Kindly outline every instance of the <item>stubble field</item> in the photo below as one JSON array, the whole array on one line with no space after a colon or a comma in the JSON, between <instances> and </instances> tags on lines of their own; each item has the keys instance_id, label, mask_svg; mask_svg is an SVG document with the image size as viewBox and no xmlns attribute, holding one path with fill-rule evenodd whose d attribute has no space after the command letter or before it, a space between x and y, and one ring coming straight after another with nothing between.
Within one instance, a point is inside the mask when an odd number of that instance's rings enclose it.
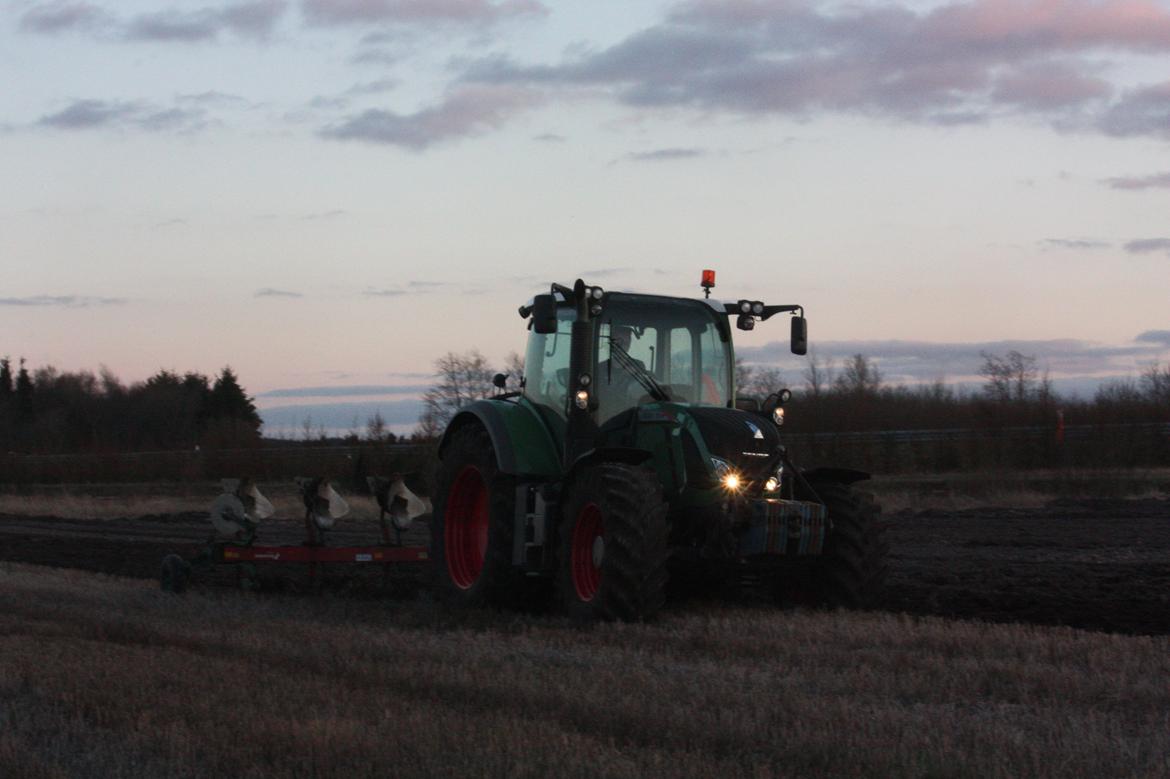
<instances>
[{"instance_id":1,"label":"stubble field","mask_svg":"<svg viewBox=\"0 0 1170 779\"><path fill-rule=\"evenodd\" d=\"M52 510L53 502L0 505L0 608L0 774L7 776L415 776L438 775L776 776L787 775L951 776L1168 775L1170 761L1170 501L1147 499L1023 501L1015 508L893 507L889 595L880 613L793 612L713 600L676 602L656 624L576 627L549 615L450 611L432 603L426 586L347 589L344 569L333 571L320 595L297 587L298 570L273 571L261 595L238 592L224 573L181 598L159 592L155 578L162 553L195 548L208 532L205 516L186 503L178 511ZM330 543L373 543L378 537L372 504L353 499L356 514ZM280 519L264 526L265 542L295 542L300 535L295 502L277 494ZM426 541L418 528L406 540Z\"/></svg>"}]
</instances>

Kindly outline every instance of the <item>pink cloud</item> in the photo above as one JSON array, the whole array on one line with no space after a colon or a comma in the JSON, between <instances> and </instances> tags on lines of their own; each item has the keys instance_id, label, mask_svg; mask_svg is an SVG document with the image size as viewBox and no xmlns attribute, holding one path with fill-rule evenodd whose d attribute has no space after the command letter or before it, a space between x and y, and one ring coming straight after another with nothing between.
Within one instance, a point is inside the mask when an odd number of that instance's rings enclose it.
<instances>
[{"instance_id":1,"label":"pink cloud","mask_svg":"<svg viewBox=\"0 0 1170 779\"><path fill-rule=\"evenodd\" d=\"M977 0L976 2L952 4L933 11L923 20L922 33L933 38L996 44L1015 41L1037 46L1063 49L1110 45L1158 49L1170 47L1170 12L1158 3L1141 0L1106 0L1100 3L1089 0Z\"/></svg>"},{"instance_id":2,"label":"pink cloud","mask_svg":"<svg viewBox=\"0 0 1170 779\"><path fill-rule=\"evenodd\" d=\"M458 22L491 22L510 17L547 13L547 9L535 0L503 0L497 3L486 0L304 0L302 5L306 17L312 22L326 25L376 23L401 23L447 21Z\"/></svg>"}]
</instances>

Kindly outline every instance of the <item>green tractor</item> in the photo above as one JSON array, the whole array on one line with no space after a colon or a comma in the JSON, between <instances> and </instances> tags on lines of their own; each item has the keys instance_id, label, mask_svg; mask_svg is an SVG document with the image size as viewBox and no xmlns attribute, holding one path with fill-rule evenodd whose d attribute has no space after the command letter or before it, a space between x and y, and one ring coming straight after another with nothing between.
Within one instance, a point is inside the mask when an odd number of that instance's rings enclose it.
<instances>
[{"instance_id":1,"label":"green tractor","mask_svg":"<svg viewBox=\"0 0 1170 779\"><path fill-rule=\"evenodd\" d=\"M571 288L557 283L519 309L530 330L521 391L503 392L505 376L495 376L499 395L464 406L451 420L440 442L431 532L431 556L447 598L462 605L506 605L551 588L566 612L580 619L646 620L661 609L671 575L701 586L734 577L767 582L781 599L854 607L870 606L880 597L885 576L886 543L877 505L869 494L853 488L869 474L841 468L797 469L779 436L789 392L781 389L762 399L735 396L732 324L744 331L780 313L791 314L791 352L802 356L807 351L807 326L802 306L710 300L714 272L703 272L704 298L692 299L606 291L579 280Z\"/></svg>"}]
</instances>

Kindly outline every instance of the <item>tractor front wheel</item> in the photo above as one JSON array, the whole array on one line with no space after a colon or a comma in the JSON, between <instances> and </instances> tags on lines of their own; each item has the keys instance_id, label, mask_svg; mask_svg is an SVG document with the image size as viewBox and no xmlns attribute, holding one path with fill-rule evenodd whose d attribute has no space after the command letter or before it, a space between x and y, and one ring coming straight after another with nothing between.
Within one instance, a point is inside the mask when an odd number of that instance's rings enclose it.
<instances>
[{"instance_id":1,"label":"tractor front wheel","mask_svg":"<svg viewBox=\"0 0 1170 779\"><path fill-rule=\"evenodd\" d=\"M811 575L799 580L783 583L779 594L782 601L790 604L853 608L871 608L880 604L884 595L888 547L880 507L871 494L837 482L818 482L812 485L827 508L831 526L822 555L817 559Z\"/></svg>"},{"instance_id":2,"label":"tractor front wheel","mask_svg":"<svg viewBox=\"0 0 1170 779\"><path fill-rule=\"evenodd\" d=\"M638 621L651 619L663 605L667 574L668 533L667 508L652 472L619 463L602 463L589 468L575 479L564 507L559 532L557 587L559 597L569 615L580 620L598 619Z\"/></svg>"},{"instance_id":3,"label":"tractor front wheel","mask_svg":"<svg viewBox=\"0 0 1170 779\"><path fill-rule=\"evenodd\" d=\"M456 431L445 450L436 481L435 503L431 523L431 557L441 590L452 604L468 606L505 605L514 595L514 575L511 563L515 493L515 486L512 479L499 473L490 436L482 426L472 424Z\"/></svg>"}]
</instances>

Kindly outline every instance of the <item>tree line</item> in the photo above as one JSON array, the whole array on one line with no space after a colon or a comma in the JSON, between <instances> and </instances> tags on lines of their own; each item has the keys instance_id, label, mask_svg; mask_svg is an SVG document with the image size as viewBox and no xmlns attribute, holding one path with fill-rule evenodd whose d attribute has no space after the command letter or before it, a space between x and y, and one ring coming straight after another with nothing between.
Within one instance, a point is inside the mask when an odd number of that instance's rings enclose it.
<instances>
[{"instance_id":1,"label":"tree line","mask_svg":"<svg viewBox=\"0 0 1170 779\"><path fill-rule=\"evenodd\" d=\"M151 451L203 447L241 447L253 445L260 440L261 419L234 371L227 366L213 379L200 373L161 370L144 381L126 385L105 367L97 375L90 371L66 372L47 365L31 371L22 358L15 367L9 357L0 358L0 438L4 451L38 453Z\"/></svg>"}]
</instances>

